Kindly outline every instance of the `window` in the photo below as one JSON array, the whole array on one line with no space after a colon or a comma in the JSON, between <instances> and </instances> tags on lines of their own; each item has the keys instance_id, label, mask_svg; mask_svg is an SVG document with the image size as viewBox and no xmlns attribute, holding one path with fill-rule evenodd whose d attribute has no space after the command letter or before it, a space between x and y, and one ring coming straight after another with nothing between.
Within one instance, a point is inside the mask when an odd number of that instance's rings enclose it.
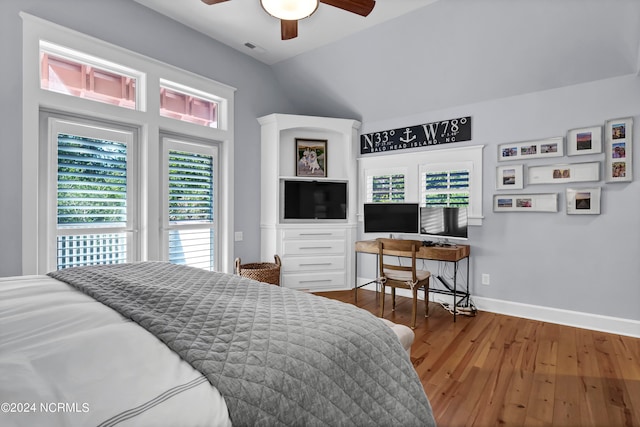
<instances>
[{"instance_id":1,"label":"window","mask_svg":"<svg viewBox=\"0 0 640 427\"><path fill-rule=\"evenodd\" d=\"M456 207L466 207L469 203L469 171L464 169L459 170L447 170L423 172L421 175L421 185L422 191L421 204L427 206Z\"/></svg>"},{"instance_id":2,"label":"window","mask_svg":"<svg viewBox=\"0 0 640 427\"><path fill-rule=\"evenodd\" d=\"M50 180L57 188L52 192L50 212L55 212L55 240L56 244L55 259L49 262L57 269L88 265L122 263L133 259L133 241L129 233L136 227L130 210L135 179L131 172L133 132L69 122L58 119L51 119L51 140L49 144L54 164L49 169Z\"/></svg>"},{"instance_id":3,"label":"window","mask_svg":"<svg viewBox=\"0 0 640 427\"><path fill-rule=\"evenodd\" d=\"M45 42L40 42L40 64L41 74L40 78L41 88L47 90L115 105L135 110L137 106L136 86L140 73L125 68L117 64L97 59L81 53Z\"/></svg>"},{"instance_id":4,"label":"window","mask_svg":"<svg viewBox=\"0 0 640 427\"><path fill-rule=\"evenodd\" d=\"M164 138L164 148L166 179L165 223L166 234L165 241L167 258L170 262L211 270L215 269L216 223L215 194L217 170L217 148L213 146Z\"/></svg>"},{"instance_id":5,"label":"window","mask_svg":"<svg viewBox=\"0 0 640 427\"><path fill-rule=\"evenodd\" d=\"M191 88L187 88L167 81L161 80L160 93L160 115L209 127L218 128L218 112L219 106L213 95L201 92Z\"/></svg>"},{"instance_id":6,"label":"window","mask_svg":"<svg viewBox=\"0 0 640 427\"><path fill-rule=\"evenodd\" d=\"M22 270L22 274L43 274L54 269L80 265L152 260L169 260L196 265L196 253L201 252L200 266L231 273L234 247L233 231L234 139L233 114L234 88L160 62L21 12L23 23L23 79ZM169 224L168 193L168 153L165 161L162 134L197 143L173 147L172 162L182 155L187 155L184 161L197 172L194 177L171 173L185 187L201 180L205 188L181 199L182 206L173 206ZM160 115L161 96L168 100L166 111L182 109L180 120L170 120ZM170 233L174 249L169 256ZM216 151L201 151L202 146ZM202 162L211 164L201 170ZM204 170L213 171L209 177Z\"/></svg>"},{"instance_id":7,"label":"window","mask_svg":"<svg viewBox=\"0 0 640 427\"><path fill-rule=\"evenodd\" d=\"M424 206L467 206L469 225L482 225L482 179L483 167L482 163L483 145L477 145L443 149L426 149L400 153L365 156L358 159L360 182L364 183L360 188L360 219L362 219L362 204L377 201L401 201L400 191L402 187L402 201L406 203L419 203Z\"/></svg>"},{"instance_id":8,"label":"window","mask_svg":"<svg viewBox=\"0 0 640 427\"><path fill-rule=\"evenodd\" d=\"M404 174L396 173L397 174L377 175L371 175L367 176L367 202L372 203L404 202L405 198L405 179Z\"/></svg>"}]
</instances>

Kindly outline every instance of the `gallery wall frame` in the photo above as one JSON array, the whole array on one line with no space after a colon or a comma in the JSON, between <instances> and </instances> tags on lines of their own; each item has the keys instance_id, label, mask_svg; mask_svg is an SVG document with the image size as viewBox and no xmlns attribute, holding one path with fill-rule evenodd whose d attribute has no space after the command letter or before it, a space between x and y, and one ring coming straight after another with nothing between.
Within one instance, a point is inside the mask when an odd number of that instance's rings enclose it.
<instances>
[{"instance_id":1,"label":"gallery wall frame","mask_svg":"<svg viewBox=\"0 0 640 427\"><path fill-rule=\"evenodd\" d=\"M528 184L550 184L574 182L600 181L600 162L586 162L582 163L558 164L552 165L532 166L528 167Z\"/></svg>"},{"instance_id":2,"label":"gallery wall frame","mask_svg":"<svg viewBox=\"0 0 640 427\"><path fill-rule=\"evenodd\" d=\"M620 182L628 182L633 180L632 160L633 130L633 119L632 117L609 120L605 123L605 181L609 183Z\"/></svg>"},{"instance_id":3,"label":"gallery wall frame","mask_svg":"<svg viewBox=\"0 0 640 427\"><path fill-rule=\"evenodd\" d=\"M567 134L567 155L570 156L594 154L602 153L602 126L593 126L591 127L581 128L569 130Z\"/></svg>"},{"instance_id":4,"label":"gallery wall frame","mask_svg":"<svg viewBox=\"0 0 640 427\"><path fill-rule=\"evenodd\" d=\"M509 161L547 157L562 157L564 154L564 137L554 137L552 138L512 143L507 143L498 145L498 161Z\"/></svg>"},{"instance_id":5,"label":"gallery wall frame","mask_svg":"<svg viewBox=\"0 0 640 427\"><path fill-rule=\"evenodd\" d=\"M499 166L496 169L496 190L524 189L523 168L523 164Z\"/></svg>"},{"instance_id":6,"label":"gallery wall frame","mask_svg":"<svg viewBox=\"0 0 640 427\"><path fill-rule=\"evenodd\" d=\"M594 187L592 188L567 188L566 191L567 214L577 215L584 214L596 215L600 214L601 196L601 187Z\"/></svg>"},{"instance_id":7,"label":"gallery wall frame","mask_svg":"<svg viewBox=\"0 0 640 427\"><path fill-rule=\"evenodd\" d=\"M295 138L296 146L296 176L301 177L327 177L327 146L328 140L315 139Z\"/></svg>"},{"instance_id":8,"label":"gallery wall frame","mask_svg":"<svg viewBox=\"0 0 640 427\"><path fill-rule=\"evenodd\" d=\"M494 212L558 212L558 193L540 193L538 194L494 194L493 207Z\"/></svg>"}]
</instances>

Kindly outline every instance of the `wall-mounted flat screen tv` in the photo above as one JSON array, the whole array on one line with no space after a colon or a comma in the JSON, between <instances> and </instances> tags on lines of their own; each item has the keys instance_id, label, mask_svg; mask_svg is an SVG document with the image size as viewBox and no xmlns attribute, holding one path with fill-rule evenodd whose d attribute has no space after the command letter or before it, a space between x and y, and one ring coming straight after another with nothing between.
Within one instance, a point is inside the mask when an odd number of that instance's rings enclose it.
<instances>
[{"instance_id":1,"label":"wall-mounted flat screen tv","mask_svg":"<svg viewBox=\"0 0 640 427\"><path fill-rule=\"evenodd\" d=\"M283 184L283 220L306 220L310 219L329 220L347 220L347 212L348 190L346 181L317 181L295 180L285 180Z\"/></svg>"},{"instance_id":2,"label":"wall-mounted flat screen tv","mask_svg":"<svg viewBox=\"0 0 640 427\"><path fill-rule=\"evenodd\" d=\"M418 228L419 206L417 203L366 203L364 206L364 233L382 232L387 233L418 233Z\"/></svg>"},{"instance_id":3,"label":"wall-mounted flat screen tv","mask_svg":"<svg viewBox=\"0 0 640 427\"><path fill-rule=\"evenodd\" d=\"M420 234L440 237L460 238L465 239L468 237L468 220L466 207L420 207Z\"/></svg>"}]
</instances>

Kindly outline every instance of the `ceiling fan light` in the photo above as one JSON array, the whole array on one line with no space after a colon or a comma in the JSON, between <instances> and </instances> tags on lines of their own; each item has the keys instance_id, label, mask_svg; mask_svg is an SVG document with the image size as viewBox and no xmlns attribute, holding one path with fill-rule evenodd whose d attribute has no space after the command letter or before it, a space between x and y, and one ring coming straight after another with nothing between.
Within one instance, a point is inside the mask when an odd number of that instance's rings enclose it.
<instances>
[{"instance_id":1,"label":"ceiling fan light","mask_svg":"<svg viewBox=\"0 0 640 427\"><path fill-rule=\"evenodd\" d=\"M315 12L318 6L319 2L318 0L261 0L261 4L265 11L271 15L282 20L297 20L305 18L309 16Z\"/></svg>"}]
</instances>

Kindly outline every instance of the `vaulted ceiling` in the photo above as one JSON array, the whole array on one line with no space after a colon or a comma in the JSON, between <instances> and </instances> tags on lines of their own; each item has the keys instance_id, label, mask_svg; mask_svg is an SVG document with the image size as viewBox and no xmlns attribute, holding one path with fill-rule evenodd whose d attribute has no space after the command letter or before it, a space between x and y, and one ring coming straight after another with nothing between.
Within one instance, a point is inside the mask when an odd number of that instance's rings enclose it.
<instances>
[{"instance_id":1,"label":"vaulted ceiling","mask_svg":"<svg viewBox=\"0 0 640 427\"><path fill-rule=\"evenodd\" d=\"M208 7L199 0L133 0L159 11L271 66L287 97L296 105L298 113L346 117L375 121L452 107L638 73L640 45L640 0L377 0L373 13L365 18L322 4L314 15L300 23L298 39L280 41L279 22L265 13L257 0L234 0ZM264 52L251 51L243 45L248 42L263 48Z\"/></svg>"}]
</instances>

